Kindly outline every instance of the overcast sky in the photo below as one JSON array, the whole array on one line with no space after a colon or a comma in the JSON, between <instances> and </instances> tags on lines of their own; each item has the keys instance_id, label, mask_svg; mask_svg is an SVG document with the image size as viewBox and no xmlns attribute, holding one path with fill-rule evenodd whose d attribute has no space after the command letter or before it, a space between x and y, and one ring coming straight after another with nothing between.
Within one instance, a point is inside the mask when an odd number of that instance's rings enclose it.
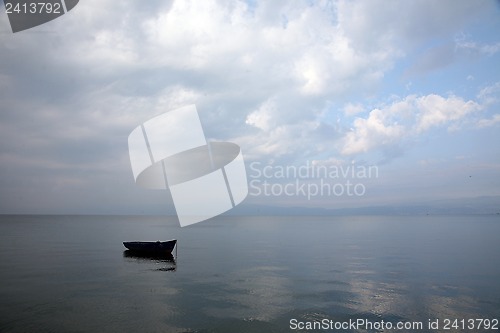
<instances>
[{"instance_id":1,"label":"overcast sky","mask_svg":"<svg viewBox=\"0 0 500 333\"><path fill-rule=\"evenodd\" d=\"M172 203L168 192L146 190L135 186L128 155L127 137L136 126L156 115L191 103L197 106L206 135L210 140L234 142L241 146L250 180L257 178L255 168L311 165L341 168L371 166L379 168L377 177L356 180L367 191L361 196L317 196L257 195L255 188L244 204L335 208L377 205L402 205L439 200L500 196L500 3L496 1L228 1L136 1L82 0L71 12L39 27L12 34L4 9L0 14L0 213L172 213ZM280 184L293 179L269 180Z\"/></svg>"}]
</instances>

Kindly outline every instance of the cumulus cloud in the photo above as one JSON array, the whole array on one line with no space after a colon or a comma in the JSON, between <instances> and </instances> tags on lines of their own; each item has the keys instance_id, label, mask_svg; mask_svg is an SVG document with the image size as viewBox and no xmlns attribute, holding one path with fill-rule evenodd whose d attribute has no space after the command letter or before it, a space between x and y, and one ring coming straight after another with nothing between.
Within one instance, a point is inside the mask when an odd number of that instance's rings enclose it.
<instances>
[{"instance_id":1,"label":"cumulus cloud","mask_svg":"<svg viewBox=\"0 0 500 333\"><path fill-rule=\"evenodd\" d=\"M470 100L465 102L462 98L455 96L451 96L447 98L438 95L433 94L417 98L411 97L411 99L414 104L418 114L417 118L416 131L419 132L427 130L432 127L452 122L463 118L468 114L475 111L478 111L481 107L478 103Z\"/></svg>"},{"instance_id":2,"label":"cumulus cloud","mask_svg":"<svg viewBox=\"0 0 500 333\"><path fill-rule=\"evenodd\" d=\"M357 118L354 122L352 131L346 134L342 150L342 154L351 154L365 152L378 146L387 145L399 139L404 133L404 127L389 119L388 114L381 110L377 109L371 111L368 118Z\"/></svg>"},{"instance_id":3,"label":"cumulus cloud","mask_svg":"<svg viewBox=\"0 0 500 333\"><path fill-rule=\"evenodd\" d=\"M375 109L370 112L367 118L358 118L354 120L352 131L345 135L341 152L345 154L353 154L365 152L378 147L388 146L409 137L414 136L435 127L442 125L450 125L464 118L469 114L480 110L482 106L473 100L466 101L456 96L445 97L433 94L423 96L410 95L406 97L380 109Z\"/></svg>"}]
</instances>

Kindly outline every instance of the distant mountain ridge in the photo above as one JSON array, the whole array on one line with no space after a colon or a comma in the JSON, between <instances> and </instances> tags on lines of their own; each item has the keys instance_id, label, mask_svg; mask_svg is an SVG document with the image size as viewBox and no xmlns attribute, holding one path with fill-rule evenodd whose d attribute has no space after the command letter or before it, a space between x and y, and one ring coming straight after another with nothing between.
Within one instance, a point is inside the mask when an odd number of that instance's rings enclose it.
<instances>
[{"instance_id":1,"label":"distant mountain ridge","mask_svg":"<svg viewBox=\"0 0 500 333\"><path fill-rule=\"evenodd\" d=\"M485 214L500 214L500 196L484 196L482 197L451 199L403 205L399 204L394 206L388 205L370 206L346 208L322 208L304 207L282 206L272 206L248 204L244 204L225 215L319 215L323 216L334 215L402 215L462 215Z\"/></svg>"}]
</instances>

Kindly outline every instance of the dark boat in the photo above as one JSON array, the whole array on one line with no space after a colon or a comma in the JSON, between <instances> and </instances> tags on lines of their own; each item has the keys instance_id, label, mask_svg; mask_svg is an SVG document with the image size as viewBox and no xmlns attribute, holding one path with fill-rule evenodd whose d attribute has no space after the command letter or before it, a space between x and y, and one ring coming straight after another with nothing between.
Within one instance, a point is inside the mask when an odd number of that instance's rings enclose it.
<instances>
[{"instance_id":1,"label":"dark boat","mask_svg":"<svg viewBox=\"0 0 500 333\"><path fill-rule=\"evenodd\" d=\"M171 240L167 241L160 242L162 241L150 242L137 241L129 242L123 242L124 246L129 250L135 253L148 254L170 254L173 250L176 245L177 240Z\"/></svg>"}]
</instances>

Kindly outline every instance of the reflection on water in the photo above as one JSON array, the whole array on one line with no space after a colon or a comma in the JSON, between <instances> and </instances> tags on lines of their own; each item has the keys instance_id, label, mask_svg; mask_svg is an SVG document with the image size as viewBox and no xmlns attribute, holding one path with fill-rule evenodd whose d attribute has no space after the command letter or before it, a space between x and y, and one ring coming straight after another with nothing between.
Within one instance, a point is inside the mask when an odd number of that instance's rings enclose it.
<instances>
[{"instance_id":1,"label":"reflection on water","mask_svg":"<svg viewBox=\"0 0 500 333\"><path fill-rule=\"evenodd\" d=\"M176 271L176 260L174 256L170 253L152 252L142 252L127 250L123 251L123 257L130 260L128 260L129 262L150 263L160 264L163 267L155 268L155 270L160 271Z\"/></svg>"},{"instance_id":2,"label":"reflection on water","mask_svg":"<svg viewBox=\"0 0 500 333\"><path fill-rule=\"evenodd\" d=\"M171 262L175 263L175 259L174 257L171 253L151 252L140 252L128 250L124 250L126 251L123 251L123 257L126 258L130 258L147 261L149 260L153 260Z\"/></svg>"},{"instance_id":3,"label":"reflection on water","mask_svg":"<svg viewBox=\"0 0 500 333\"><path fill-rule=\"evenodd\" d=\"M220 300L216 305L207 307L204 311L207 315L216 318L228 318L264 321L270 321L280 315L289 308L293 302L293 296L291 282L286 276L286 269L272 266L264 266L245 269L232 273L225 278L226 283L218 287L224 291L218 295L211 295L212 298Z\"/></svg>"},{"instance_id":4,"label":"reflection on water","mask_svg":"<svg viewBox=\"0 0 500 333\"><path fill-rule=\"evenodd\" d=\"M390 322L441 319L497 318L500 311L500 269L497 257L500 252L500 219L489 217L462 218L396 217L389 218L357 217L332 218L274 217L224 218L188 228L179 228L176 221L165 223L164 218L84 217L14 217L9 220L2 216L0 225L0 332L101 331L112 332L135 331L166 332L290 332L289 322L292 317L302 322L329 319L336 322L361 319ZM151 238L160 234L180 240L179 257L135 254L122 249L121 241L132 237ZM442 327L431 332L446 332Z\"/></svg>"}]
</instances>

